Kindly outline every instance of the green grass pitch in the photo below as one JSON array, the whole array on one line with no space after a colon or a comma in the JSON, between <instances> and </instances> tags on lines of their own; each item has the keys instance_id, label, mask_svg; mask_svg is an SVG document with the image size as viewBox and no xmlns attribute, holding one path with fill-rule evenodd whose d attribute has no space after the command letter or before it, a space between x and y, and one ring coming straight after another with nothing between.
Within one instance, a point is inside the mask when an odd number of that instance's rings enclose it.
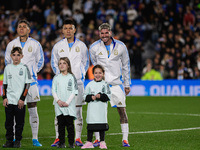
<instances>
[{"instance_id":1,"label":"green grass pitch","mask_svg":"<svg viewBox=\"0 0 200 150\"><path fill-rule=\"evenodd\" d=\"M200 97L127 97L127 106L126 108L128 116L129 122L129 142L132 147L126 148L122 147L122 138L121 129L119 121L119 116L116 108L111 108L109 103L108 110L108 118L110 129L106 133L105 141L106 141L108 149L113 150L174 150L200 150ZM41 150L58 149L50 147L55 138L54 121L55 114L54 113L53 98L50 96L42 96L40 102L38 102L38 110L40 122L39 133L39 140L43 146L41 147L32 147L32 140L31 129L29 123L29 118L28 111L26 108L26 119L23 134L23 138L21 142L22 147L20 149ZM5 117L4 108L2 105L2 98L0 98L0 149L2 149L2 145L6 142L5 135L5 127L4 129ZM87 107L83 105L83 111L84 123L82 135L82 141L85 142L86 140L86 111ZM67 140L66 136L66 145L68 145ZM76 147L76 149L81 149L80 147ZM93 149L99 149L98 147Z\"/></svg>"}]
</instances>

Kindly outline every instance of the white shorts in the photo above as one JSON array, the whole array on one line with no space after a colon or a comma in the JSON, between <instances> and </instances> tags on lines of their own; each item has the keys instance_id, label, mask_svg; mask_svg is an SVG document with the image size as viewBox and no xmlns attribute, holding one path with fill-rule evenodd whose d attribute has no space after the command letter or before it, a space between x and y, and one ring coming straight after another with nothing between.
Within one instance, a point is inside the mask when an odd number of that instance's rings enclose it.
<instances>
[{"instance_id":1,"label":"white shorts","mask_svg":"<svg viewBox=\"0 0 200 150\"><path fill-rule=\"evenodd\" d=\"M27 103L37 102L40 101L39 91L37 85L38 84L35 84L31 86L30 87L27 94L26 99L25 99Z\"/></svg>"},{"instance_id":2,"label":"white shorts","mask_svg":"<svg viewBox=\"0 0 200 150\"><path fill-rule=\"evenodd\" d=\"M76 106L79 105L85 105L86 103L83 98L84 90L84 86L85 85L82 84L78 85L78 94L76 100Z\"/></svg>"},{"instance_id":3,"label":"white shorts","mask_svg":"<svg viewBox=\"0 0 200 150\"><path fill-rule=\"evenodd\" d=\"M111 97L110 102L112 107L126 107L126 101L125 103L126 98L124 90L124 87L121 85L116 85L114 86L110 86L111 93Z\"/></svg>"}]
</instances>

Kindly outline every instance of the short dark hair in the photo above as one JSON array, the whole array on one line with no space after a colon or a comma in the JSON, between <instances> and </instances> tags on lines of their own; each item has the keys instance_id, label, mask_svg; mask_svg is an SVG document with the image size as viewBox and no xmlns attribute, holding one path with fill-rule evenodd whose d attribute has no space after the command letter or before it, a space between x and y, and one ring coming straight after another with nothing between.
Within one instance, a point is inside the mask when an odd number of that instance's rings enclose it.
<instances>
[{"instance_id":1,"label":"short dark hair","mask_svg":"<svg viewBox=\"0 0 200 150\"><path fill-rule=\"evenodd\" d=\"M11 54L15 53L16 51L20 53L18 54L24 54L22 52L22 48L20 47L13 47L12 51L11 49Z\"/></svg>"},{"instance_id":2,"label":"short dark hair","mask_svg":"<svg viewBox=\"0 0 200 150\"><path fill-rule=\"evenodd\" d=\"M72 19L66 19L65 21L64 19L63 25L70 24L74 25L76 29L76 25L77 25L75 21Z\"/></svg>"},{"instance_id":3,"label":"short dark hair","mask_svg":"<svg viewBox=\"0 0 200 150\"><path fill-rule=\"evenodd\" d=\"M30 30L30 23L25 19L21 19L23 20L19 20L17 24L17 26L22 23L25 23L29 28Z\"/></svg>"}]
</instances>

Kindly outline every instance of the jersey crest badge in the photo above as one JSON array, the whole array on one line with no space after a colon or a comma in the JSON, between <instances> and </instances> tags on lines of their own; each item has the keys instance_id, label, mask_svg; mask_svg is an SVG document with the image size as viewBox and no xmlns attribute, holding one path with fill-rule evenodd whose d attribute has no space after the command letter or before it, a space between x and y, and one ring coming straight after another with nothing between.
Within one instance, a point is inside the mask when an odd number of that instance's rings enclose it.
<instances>
[{"instance_id":1,"label":"jersey crest badge","mask_svg":"<svg viewBox=\"0 0 200 150\"><path fill-rule=\"evenodd\" d=\"M28 48L28 52L32 52L32 48L31 46Z\"/></svg>"},{"instance_id":2,"label":"jersey crest badge","mask_svg":"<svg viewBox=\"0 0 200 150\"><path fill-rule=\"evenodd\" d=\"M103 84L102 93L105 93L105 86Z\"/></svg>"},{"instance_id":3,"label":"jersey crest badge","mask_svg":"<svg viewBox=\"0 0 200 150\"><path fill-rule=\"evenodd\" d=\"M22 76L23 74L23 70L24 69L20 68L19 75Z\"/></svg>"},{"instance_id":4,"label":"jersey crest badge","mask_svg":"<svg viewBox=\"0 0 200 150\"><path fill-rule=\"evenodd\" d=\"M78 47L76 47L75 50L76 52L80 52L80 48Z\"/></svg>"},{"instance_id":5,"label":"jersey crest badge","mask_svg":"<svg viewBox=\"0 0 200 150\"><path fill-rule=\"evenodd\" d=\"M60 49L60 53L64 52L63 48L61 51Z\"/></svg>"},{"instance_id":6,"label":"jersey crest badge","mask_svg":"<svg viewBox=\"0 0 200 150\"><path fill-rule=\"evenodd\" d=\"M10 73L8 76L8 79L12 79L12 75Z\"/></svg>"},{"instance_id":7,"label":"jersey crest badge","mask_svg":"<svg viewBox=\"0 0 200 150\"><path fill-rule=\"evenodd\" d=\"M118 55L118 50L116 48L114 51L114 55Z\"/></svg>"},{"instance_id":8,"label":"jersey crest badge","mask_svg":"<svg viewBox=\"0 0 200 150\"><path fill-rule=\"evenodd\" d=\"M98 55L103 55L101 51Z\"/></svg>"},{"instance_id":9,"label":"jersey crest badge","mask_svg":"<svg viewBox=\"0 0 200 150\"><path fill-rule=\"evenodd\" d=\"M67 87L68 91L72 91L72 80L70 79L68 83L68 89Z\"/></svg>"}]
</instances>

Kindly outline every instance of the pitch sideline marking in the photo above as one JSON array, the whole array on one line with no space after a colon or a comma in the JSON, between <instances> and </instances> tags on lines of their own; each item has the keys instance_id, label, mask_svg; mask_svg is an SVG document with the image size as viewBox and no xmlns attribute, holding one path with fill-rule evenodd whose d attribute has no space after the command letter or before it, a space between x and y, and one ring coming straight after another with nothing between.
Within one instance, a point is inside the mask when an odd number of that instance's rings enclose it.
<instances>
[{"instance_id":1,"label":"pitch sideline marking","mask_svg":"<svg viewBox=\"0 0 200 150\"><path fill-rule=\"evenodd\" d=\"M143 114L152 115L150 114L157 115L174 115L187 116L195 116L199 117L200 115L200 114L193 114L179 113L169 113L155 112L126 112L129 113L139 114Z\"/></svg>"},{"instance_id":2,"label":"pitch sideline marking","mask_svg":"<svg viewBox=\"0 0 200 150\"><path fill-rule=\"evenodd\" d=\"M190 128L176 129L162 130L151 131L147 131L133 132L129 132L129 136L131 134L141 134L156 133L171 132L184 131L195 130L199 130L200 128L200 127L193 127L195 128ZM123 133L108 133L105 135L120 135ZM51 136L47 137L39 137L40 139L43 138L55 138L55 136ZM22 138L25 139L32 139L30 138L26 137L28 138ZM85 137L88 135L83 135L81 136ZM0 140L4 140L2 139L0 139Z\"/></svg>"}]
</instances>

